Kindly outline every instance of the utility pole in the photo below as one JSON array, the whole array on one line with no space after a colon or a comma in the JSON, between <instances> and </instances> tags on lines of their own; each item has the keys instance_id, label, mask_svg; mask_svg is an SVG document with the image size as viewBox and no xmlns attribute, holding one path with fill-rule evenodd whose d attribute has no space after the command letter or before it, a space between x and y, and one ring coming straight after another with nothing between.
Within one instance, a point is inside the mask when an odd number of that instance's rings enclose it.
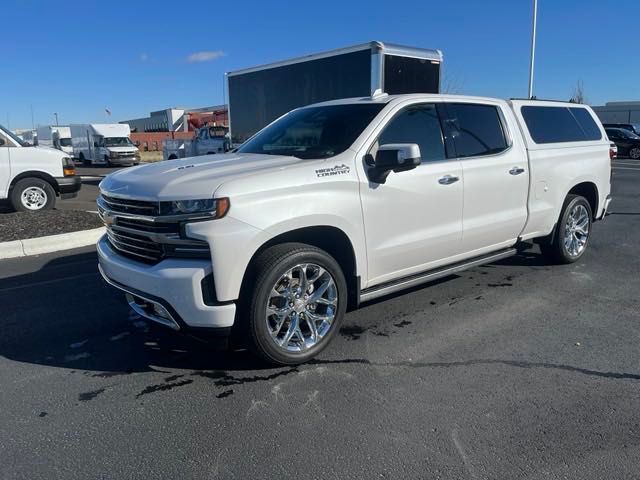
<instances>
[{"instance_id":1,"label":"utility pole","mask_svg":"<svg viewBox=\"0 0 640 480\"><path fill-rule=\"evenodd\" d=\"M56 126L60 125L58 123L58 114L54 112L54 114L56 122Z\"/></svg>"},{"instance_id":2,"label":"utility pole","mask_svg":"<svg viewBox=\"0 0 640 480\"><path fill-rule=\"evenodd\" d=\"M534 70L535 56L536 40L537 18L537 12L538 0L533 0L533 19L532 24L531 47L530 60L529 77L528 98L533 98L533 86Z\"/></svg>"}]
</instances>

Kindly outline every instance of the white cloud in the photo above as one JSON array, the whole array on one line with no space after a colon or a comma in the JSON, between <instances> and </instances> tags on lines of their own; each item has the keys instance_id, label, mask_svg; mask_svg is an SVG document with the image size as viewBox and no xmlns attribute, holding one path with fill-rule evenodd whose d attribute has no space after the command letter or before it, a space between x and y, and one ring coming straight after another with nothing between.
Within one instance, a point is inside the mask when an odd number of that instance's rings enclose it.
<instances>
[{"instance_id":1,"label":"white cloud","mask_svg":"<svg viewBox=\"0 0 640 480\"><path fill-rule=\"evenodd\" d=\"M202 51L193 53L189 55L186 59L188 63L206 62L215 60L226 55L224 51L219 50L215 51Z\"/></svg>"}]
</instances>

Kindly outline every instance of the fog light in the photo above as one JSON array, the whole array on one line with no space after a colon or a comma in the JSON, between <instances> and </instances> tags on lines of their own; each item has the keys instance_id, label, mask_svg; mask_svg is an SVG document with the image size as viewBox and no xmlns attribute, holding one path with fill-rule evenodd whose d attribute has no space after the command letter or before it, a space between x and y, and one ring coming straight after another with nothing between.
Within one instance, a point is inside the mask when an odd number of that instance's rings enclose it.
<instances>
[{"instance_id":1,"label":"fog light","mask_svg":"<svg viewBox=\"0 0 640 480\"><path fill-rule=\"evenodd\" d=\"M171 320L172 318L168 311L162 306L160 304L154 303L153 306L153 311L156 316L166 319Z\"/></svg>"}]
</instances>

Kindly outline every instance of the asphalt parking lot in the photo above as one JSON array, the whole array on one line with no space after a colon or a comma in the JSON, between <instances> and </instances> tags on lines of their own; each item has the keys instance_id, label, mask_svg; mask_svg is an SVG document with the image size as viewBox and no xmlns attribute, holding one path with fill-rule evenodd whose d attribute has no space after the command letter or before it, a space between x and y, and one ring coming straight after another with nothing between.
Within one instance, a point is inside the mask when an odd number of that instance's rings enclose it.
<instances>
[{"instance_id":1,"label":"asphalt parking lot","mask_svg":"<svg viewBox=\"0 0 640 480\"><path fill-rule=\"evenodd\" d=\"M590 248L580 263L568 266L548 266L535 248L504 261L479 268L376 302L348 314L340 336L315 362L295 368L267 368L245 352L215 353L207 346L153 327L128 310L121 295L103 284L97 273L93 248L0 262L0 479L185 478L284 478L319 479L348 478L539 479L637 478L640 467L640 263L640 162L622 159L615 162L611 216L595 225Z\"/></svg>"}]
</instances>

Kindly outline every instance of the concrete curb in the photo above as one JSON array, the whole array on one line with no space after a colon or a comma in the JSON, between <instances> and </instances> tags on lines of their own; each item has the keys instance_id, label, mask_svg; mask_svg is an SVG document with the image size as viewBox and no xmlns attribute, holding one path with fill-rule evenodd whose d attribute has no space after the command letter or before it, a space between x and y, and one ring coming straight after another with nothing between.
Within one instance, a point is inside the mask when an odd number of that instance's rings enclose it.
<instances>
[{"instance_id":1,"label":"concrete curb","mask_svg":"<svg viewBox=\"0 0 640 480\"><path fill-rule=\"evenodd\" d=\"M91 245L97 243L98 239L105 233L105 227L99 227L99 228L48 236L7 242L0 242L0 259L7 259L49 253L77 248Z\"/></svg>"}]
</instances>

